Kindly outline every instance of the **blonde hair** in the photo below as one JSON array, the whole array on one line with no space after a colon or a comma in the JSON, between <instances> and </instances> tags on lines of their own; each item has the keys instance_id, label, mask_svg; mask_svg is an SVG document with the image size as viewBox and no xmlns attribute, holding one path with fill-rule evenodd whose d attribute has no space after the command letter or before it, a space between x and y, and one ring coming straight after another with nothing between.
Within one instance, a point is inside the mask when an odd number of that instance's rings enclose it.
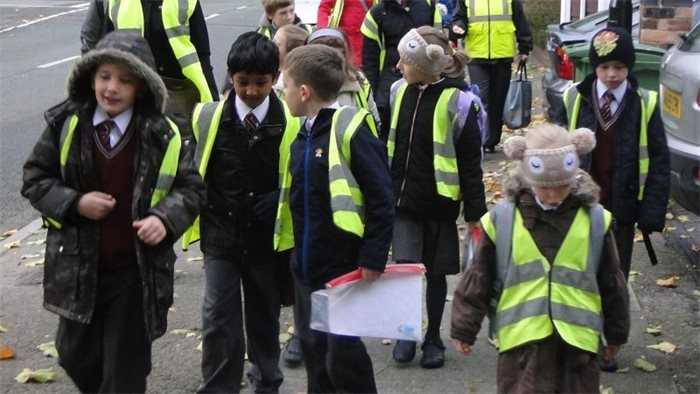
<instances>
[{"instance_id":1,"label":"blonde hair","mask_svg":"<svg viewBox=\"0 0 700 394\"><path fill-rule=\"evenodd\" d=\"M445 54L451 54L453 60L447 68L441 72L442 76L454 78L455 77L460 77L464 75L464 69L469 61L468 55L460 50L451 48L448 38L442 31L430 26L422 26L416 29L417 33L429 44L439 45L444 50Z\"/></svg>"},{"instance_id":2,"label":"blonde hair","mask_svg":"<svg viewBox=\"0 0 700 394\"><path fill-rule=\"evenodd\" d=\"M293 49L298 47L304 45L306 39L309 33L303 28L297 25L291 24L281 26L274 35L283 34L285 38L285 53L289 53Z\"/></svg>"}]
</instances>

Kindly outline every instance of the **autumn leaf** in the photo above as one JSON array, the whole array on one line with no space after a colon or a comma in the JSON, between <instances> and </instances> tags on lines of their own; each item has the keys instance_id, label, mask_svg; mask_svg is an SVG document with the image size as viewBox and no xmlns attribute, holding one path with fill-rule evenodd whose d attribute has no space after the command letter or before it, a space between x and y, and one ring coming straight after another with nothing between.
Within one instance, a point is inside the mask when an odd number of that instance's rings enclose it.
<instances>
[{"instance_id":1,"label":"autumn leaf","mask_svg":"<svg viewBox=\"0 0 700 394\"><path fill-rule=\"evenodd\" d=\"M58 373L51 368L45 369L32 370L26 367L20 374L15 377L15 380L19 383L27 383L31 381L42 383L46 383L54 381L58 378Z\"/></svg>"},{"instance_id":2,"label":"autumn leaf","mask_svg":"<svg viewBox=\"0 0 700 394\"><path fill-rule=\"evenodd\" d=\"M16 352L12 348L4 346L3 346L1 347L0 348L0 360L5 360L14 358L16 356Z\"/></svg>"},{"instance_id":3,"label":"autumn leaf","mask_svg":"<svg viewBox=\"0 0 700 394\"><path fill-rule=\"evenodd\" d=\"M172 331L171 329L171 334L178 335L182 335L186 337L191 337L196 335L196 334L193 330L187 329L173 329Z\"/></svg>"},{"instance_id":4,"label":"autumn leaf","mask_svg":"<svg viewBox=\"0 0 700 394\"><path fill-rule=\"evenodd\" d=\"M187 262L202 261L203 259L203 257L201 256L197 256L193 257L190 257L186 259Z\"/></svg>"},{"instance_id":5,"label":"autumn leaf","mask_svg":"<svg viewBox=\"0 0 700 394\"><path fill-rule=\"evenodd\" d=\"M693 244L691 248L693 252L698 253L696 252L700 252L700 245Z\"/></svg>"},{"instance_id":6,"label":"autumn leaf","mask_svg":"<svg viewBox=\"0 0 700 394\"><path fill-rule=\"evenodd\" d=\"M661 351L667 354L672 353L676 350L676 345L666 341L653 345L649 345L646 347L653 349Z\"/></svg>"},{"instance_id":7,"label":"autumn leaf","mask_svg":"<svg viewBox=\"0 0 700 394\"><path fill-rule=\"evenodd\" d=\"M0 333L5 333L7 332L7 328L1 325L0 326Z\"/></svg>"},{"instance_id":8,"label":"autumn leaf","mask_svg":"<svg viewBox=\"0 0 700 394\"><path fill-rule=\"evenodd\" d=\"M664 279L658 279L656 280L656 284L663 287L672 288L676 288L680 279L678 276L671 276L671 277Z\"/></svg>"},{"instance_id":9,"label":"autumn leaf","mask_svg":"<svg viewBox=\"0 0 700 394\"><path fill-rule=\"evenodd\" d=\"M641 232L637 231L636 230L633 240L635 243L644 241L643 240L643 234Z\"/></svg>"},{"instance_id":10,"label":"autumn leaf","mask_svg":"<svg viewBox=\"0 0 700 394\"><path fill-rule=\"evenodd\" d=\"M194 348L200 352L204 351L203 350L203 341L200 341L196 348Z\"/></svg>"},{"instance_id":11,"label":"autumn leaf","mask_svg":"<svg viewBox=\"0 0 700 394\"><path fill-rule=\"evenodd\" d=\"M20 241L16 241L14 242L8 243L4 245L6 249L8 249L19 248L21 245Z\"/></svg>"},{"instance_id":12,"label":"autumn leaf","mask_svg":"<svg viewBox=\"0 0 700 394\"><path fill-rule=\"evenodd\" d=\"M44 356L55 358L58 358L58 354L57 350L55 346L55 343L56 342L53 341L49 342L43 343L37 346L37 350L38 349L42 351Z\"/></svg>"},{"instance_id":13,"label":"autumn leaf","mask_svg":"<svg viewBox=\"0 0 700 394\"><path fill-rule=\"evenodd\" d=\"M36 253L38 254L27 254L20 256L20 259L23 260L32 259L36 258L41 257L41 253Z\"/></svg>"},{"instance_id":14,"label":"autumn leaf","mask_svg":"<svg viewBox=\"0 0 700 394\"><path fill-rule=\"evenodd\" d=\"M678 228L671 226L665 226L663 230L664 233L672 232L676 230Z\"/></svg>"},{"instance_id":15,"label":"autumn leaf","mask_svg":"<svg viewBox=\"0 0 700 394\"><path fill-rule=\"evenodd\" d=\"M605 387L605 388L601 386L599 389L600 394L615 394L615 392L613 388L611 387Z\"/></svg>"},{"instance_id":16,"label":"autumn leaf","mask_svg":"<svg viewBox=\"0 0 700 394\"><path fill-rule=\"evenodd\" d=\"M665 215L666 220L672 220L674 219L674 215L670 212Z\"/></svg>"},{"instance_id":17,"label":"autumn leaf","mask_svg":"<svg viewBox=\"0 0 700 394\"><path fill-rule=\"evenodd\" d=\"M41 245L45 244L46 240L45 238L43 239L41 239L27 242L26 245Z\"/></svg>"},{"instance_id":18,"label":"autumn leaf","mask_svg":"<svg viewBox=\"0 0 700 394\"><path fill-rule=\"evenodd\" d=\"M646 333L654 336L658 336L662 334L661 328L663 327L659 325L660 326L651 327L647 327L645 331Z\"/></svg>"},{"instance_id":19,"label":"autumn leaf","mask_svg":"<svg viewBox=\"0 0 700 394\"><path fill-rule=\"evenodd\" d=\"M700 297L700 290L695 290L694 289L693 294Z\"/></svg>"},{"instance_id":20,"label":"autumn leaf","mask_svg":"<svg viewBox=\"0 0 700 394\"><path fill-rule=\"evenodd\" d=\"M655 365L645 360L640 358L641 359L636 359L633 364L636 368L640 369L646 372L654 372L657 368Z\"/></svg>"},{"instance_id":21,"label":"autumn leaf","mask_svg":"<svg viewBox=\"0 0 700 394\"><path fill-rule=\"evenodd\" d=\"M643 276L643 273L642 273L638 271L632 270L629 272L629 276Z\"/></svg>"},{"instance_id":22,"label":"autumn leaf","mask_svg":"<svg viewBox=\"0 0 700 394\"><path fill-rule=\"evenodd\" d=\"M446 297L446 301L448 302L452 302L453 300L453 296L452 294L448 294Z\"/></svg>"},{"instance_id":23,"label":"autumn leaf","mask_svg":"<svg viewBox=\"0 0 700 394\"><path fill-rule=\"evenodd\" d=\"M626 368L621 368L617 369L616 373L621 374L628 373L630 369L628 368L630 367L624 367Z\"/></svg>"},{"instance_id":24,"label":"autumn leaf","mask_svg":"<svg viewBox=\"0 0 700 394\"><path fill-rule=\"evenodd\" d=\"M392 340L390 339L382 339L381 342L381 344L387 346L392 344Z\"/></svg>"},{"instance_id":25,"label":"autumn leaf","mask_svg":"<svg viewBox=\"0 0 700 394\"><path fill-rule=\"evenodd\" d=\"M677 218L678 221L682 223L684 223L688 222L689 218L688 215L679 215Z\"/></svg>"},{"instance_id":26,"label":"autumn leaf","mask_svg":"<svg viewBox=\"0 0 700 394\"><path fill-rule=\"evenodd\" d=\"M287 333L291 335L294 335L295 329L294 331L294 327L295 326L291 325L287 328Z\"/></svg>"},{"instance_id":27,"label":"autumn leaf","mask_svg":"<svg viewBox=\"0 0 700 394\"><path fill-rule=\"evenodd\" d=\"M39 258L41 259L38 259L26 262L25 265L27 267L33 267L44 264L44 258Z\"/></svg>"},{"instance_id":28,"label":"autumn leaf","mask_svg":"<svg viewBox=\"0 0 700 394\"><path fill-rule=\"evenodd\" d=\"M687 228L686 231L688 232L692 232L696 229L693 227L691 228Z\"/></svg>"},{"instance_id":29,"label":"autumn leaf","mask_svg":"<svg viewBox=\"0 0 700 394\"><path fill-rule=\"evenodd\" d=\"M293 336L287 333L280 333L278 339L279 337L279 343L282 344L286 343L289 339Z\"/></svg>"},{"instance_id":30,"label":"autumn leaf","mask_svg":"<svg viewBox=\"0 0 700 394\"><path fill-rule=\"evenodd\" d=\"M2 237L5 238L5 237L9 237L16 234L19 231L16 229L11 229L2 233Z\"/></svg>"}]
</instances>

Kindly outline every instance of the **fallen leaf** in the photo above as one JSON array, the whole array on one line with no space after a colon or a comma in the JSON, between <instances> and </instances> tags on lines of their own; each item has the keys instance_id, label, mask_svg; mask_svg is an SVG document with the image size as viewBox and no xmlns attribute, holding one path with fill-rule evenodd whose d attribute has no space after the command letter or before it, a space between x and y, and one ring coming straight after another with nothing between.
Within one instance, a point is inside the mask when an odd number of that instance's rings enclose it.
<instances>
[{"instance_id":1,"label":"fallen leaf","mask_svg":"<svg viewBox=\"0 0 700 394\"><path fill-rule=\"evenodd\" d=\"M387 346L392 344L392 340L390 339L382 339L381 342L382 345L386 345Z\"/></svg>"},{"instance_id":2,"label":"fallen leaf","mask_svg":"<svg viewBox=\"0 0 700 394\"><path fill-rule=\"evenodd\" d=\"M499 344L498 339L489 337L488 340L489 343L495 348L499 348Z\"/></svg>"},{"instance_id":3,"label":"fallen leaf","mask_svg":"<svg viewBox=\"0 0 700 394\"><path fill-rule=\"evenodd\" d=\"M616 371L616 373L628 373L630 369L628 368L630 367L624 367L626 368L621 368Z\"/></svg>"},{"instance_id":4,"label":"fallen leaf","mask_svg":"<svg viewBox=\"0 0 700 394\"><path fill-rule=\"evenodd\" d=\"M1 325L0 326L0 333L5 333L7 332L7 328Z\"/></svg>"},{"instance_id":5,"label":"fallen leaf","mask_svg":"<svg viewBox=\"0 0 700 394\"><path fill-rule=\"evenodd\" d=\"M694 252L700 252L700 245L693 244L691 248L693 251Z\"/></svg>"},{"instance_id":6,"label":"fallen leaf","mask_svg":"<svg viewBox=\"0 0 700 394\"><path fill-rule=\"evenodd\" d=\"M654 336L658 336L662 334L662 326L658 325L660 326L651 327L647 327L645 331L646 333Z\"/></svg>"},{"instance_id":7,"label":"fallen leaf","mask_svg":"<svg viewBox=\"0 0 700 394\"><path fill-rule=\"evenodd\" d=\"M672 288L676 288L680 279L678 276L671 276L671 277L664 279L658 279L656 280L656 284L663 287Z\"/></svg>"},{"instance_id":8,"label":"fallen leaf","mask_svg":"<svg viewBox=\"0 0 700 394\"><path fill-rule=\"evenodd\" d=\"M41 245L45 244L46 240L45 238L37 240L27 242L26 245Z\"/></svg>"},{"instance_id":9,"label":"fallen leaf","mask_svg":"<svg viewBox=\"0 0 700 394\"><path fill-rule=\"evenodd\" d=\"M16 352L12 348L3 346L1 347L0 348L0 360L12 359L16 356Z\"/></svg>"},{"instance_id":10,"label":"fallen leaf","mask_svg":"<svg viewBox=\"0 0 700 394\"><path fill-rule=\"evenodd\" d=\"M687 228L686 231L688 232L692 232L696 229L693 227L691 228Z\"/></svg>"},{"instance_id":11,"label":"fallen leaf","mask_svg":"<svg viewBox=\"0 0 700 394\"><path fill-rule=\"evenodd\" d=\"M631 270L629 273L629 276L643 276L643 273L638 271Z\"/></svg>"},{"instance_id":12,"label":"fallen leaf","mask_svg":"<svg viewBox=\"0 0 700 394\"><path fill-rule=\"evenodd\" d=\"M670 212L665 215L666 220L672 220L674 219L674 215Z\"/></svg>"},{"instance_id":13,"label":"fallen leaf","mask_svg":"<svg viewBox=\"0 0 700 394\"><path fill-rule=\"evenodd\" d=\"M44 258L40 258L42 259L38 259L27 262L25 264L26 267L33 267L44 264Z\"/></svg>"},{"instance_id":14,"label":"fallen leaf","mask_svg":"<svg viewBox=\"0 0 700 394\"><path fill-rule=\"evenodd\" d=\"M635 243L638 242L642 242L643 240L643 236L641 232L637 231L634 236L633 240Z\"/></svg>"},{"instance_id":15,"label":"fallen leaf","mask_svg":"<svg viewBox=\"0 0 700 394\"><path fill-rule=\"evenodd\" d=\"M693 294L700 297L700 290L695 290L694 289ZM0 327L1 329L1 325Z\"/></svg>"},{"instance_id":16,"label":"fallen leaf","mask_svg":"<svg viewBox=\"0 0 700 394\"><path fill-rule=\"evenodd\" d=\"M683 234L678 238L683 239L687 239L690 237L686 234Z\"/></svg>"},{"instance_id":17,"label":"fallen leaf","mask_svg":"<svg viewBox=\"0 0 700 394\"><path fill-rule=\"evenodd\" d=\"M17 233L18 230L16 229L10 229L12 230L8 230L2 233L2 237L9 237Z\"/></svg>"},{"instance_id":18,"label":"fallen leaf","mask_svg":"<svg viewBox=\"0 0 700 394\"><path fill-rule=\"evenodd\" d=\"M679 215L677 218L679 222L683 223L688 222L689 218L688 215Z\"/></svg>"},{"instance_id":19,"label":"fallen leaf","mask_svg":"<svg viewBox=\"0 0 700 394\"><path fill-rule=\"evenodd\" d=\"M14 242L8 243L4 245L6 249L8 249L19 248L21 245L20 241L16 241Z\"/></svg>"},{"instance_id":20,"label":"fallen leaf","mask_svg":"<svg viewBox=\"0 0 700 394\"><path fill-rule=\"evenodd\" d=\"M655 365L645 360L640 358L641 359L636 359L633 364L636 368L640 369L646 372L654 372L657 368Z\"/></svg>"},{"instance_id":21,"label":"fallen leaf","mask_svg":"<svg viewBox=\"0 0 700 394\"><path fill-rule=\"evenodd\" d=\"M186 259L187 262L202 261L203 259L203 257L201 256L197 256L193 257L190 257Z\"/></svg>"},{"instance_id":22,"label":"fallen leaf","mask_svg":"<svg viewBox=\"0 0 700 394\"><path fill-rule=\"evenodd\" d=\"M20 256L20 259L23 260L36 258L41 256L41 254L39 253L35 254L27 254Z\"/></svg>"},{"instance_id":23,"label":"fallen leaf","mask_svg":"<svg viewBox=\"0 0 700 394\"><path fill-rule=\"evenodd\" d=\"M653 345L649 345L646 347L653 349L661 351L667 354L672 353L676 350L676 345L666 341Z\"/></svg>"},{"instance_id":24,"label":"fallen leaf","mask_svg":"<svg viewBox=\"0 0 700 394\"><path fill-rule=\"evenodd\" d=\"M190 336L190 334L196 335L193 330L187 329L173 329L172 331L171 329L171 334L178 335L182 335L188 337Z\"/></svg>"},{"instance_id":25,"label":"fallen leaf","mask_svg":"<svg viewBox=\"0 0 700 394\"><path fill-rule=\"evenodd\" d=\"M26 367L20 374L15 377L15 380L19 383L27 383L33 381L40 383L45 383L49 382L54 381L58 378L58 373L51 368L45 369L32 370Z\"/></svg>"},{"instance_id":26,"label":"fallen leaf","mask_svg":"<svg viewBox=\"0 0 700 394\"><path fill-rule=\"evenodd\" d=\"M204 351L203 350L203 341L200 341L196 348L194 348L200 352Z\"/></svg>"},{"instance_id":27,"label":"fallen leaf","mask_svg":"<svg viewBox=\"0 0 700 394\"><path fill-rule=\"evenodd\" d=\"M606 387L600 386L599 391L600 394L615 394L615 392L613 388L611 387Z\"/></svg>"},{"instance_id":28,"label":"fallen leaf","mask_svg":"<svg viewBox=\"0 0 700 394\"><path fill-rule=\"evenodd\" d=\"M453 300L453 296L452 294L448 294L446 297L446 301L448 302L452 302Z\"/></svg>"},{"instance_id":29,"label":"fallen leaf","mask_svg":"<svg viewBox=\"0 0 700 394\"><path fill-rule=\"evenodd\" d=\"M675 230L678 228L671 226L666 226L663 230L664 233L676 231Z\"/></svg>"},{"instance_id":30,"label":"fallen leaf","mask_svg":"<svg viewBox=\"0 0 700 394\"><path fill-rule=\"evenodd\" d=\"M49 342L43 343L37 346L38 349L42 351L44 356L55 358L58 358L58 354L57 350L55 346L55 343L56 342L53 341Z\"/></svg>"},{"instance_id":31,"label":"fallen leaf","mask_svg":"<svg viewBox=\"0 0 700 394\"><path fill-rule=\"evenodd\" d=\"M279 343L282 344L286 343L292 336L291 334L286 333L283 333L279 334Z\"/></svg>"},{"instance_id":32,"label":"fallen leaf","mask_svg":"<svg viewBox=\"0 0 700 394\"><path fill-rule=\"evenodd\" d=\"M294 335L294 327L295 326L291 325L287 328L287 333L291 335Z\"/></svg>"}]
</instances>

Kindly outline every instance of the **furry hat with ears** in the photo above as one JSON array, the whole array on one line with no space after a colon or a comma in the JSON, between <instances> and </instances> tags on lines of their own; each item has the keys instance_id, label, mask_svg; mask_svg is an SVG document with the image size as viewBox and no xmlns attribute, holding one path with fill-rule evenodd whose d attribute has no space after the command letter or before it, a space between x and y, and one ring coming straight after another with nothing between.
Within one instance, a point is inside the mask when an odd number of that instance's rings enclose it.
<instances>
[{"instance_id":1,"label":"furry hat with ears","mask_svg":"<svg viewBox=\"0 0 700 394\"><path fill-rule=\"evenodd\" d=\"M404 35L398 45L398 50L401 58L404 62L429 75L439 75L449 67L453 61L452 55L445 53L445 51L440 45L430 44L421 36L415 28Z\"/></svg>"},{"instance_id":2,"label":"furry hat with ears","mask_svg":"<svg viewBox=\"0 0 700 394\"><path fill-rule=\"evenodd\" d=\"M555 187L573 184L579 165L579 156L592 151L596 142L594 133L590 129L581 128L570 133L562 127L552 124L543 124L532 129L524 136L514 136L504 142L504 151L509 158L520 161L520 169L526 182L532 186Z\"/></svg>"}]
</instances>

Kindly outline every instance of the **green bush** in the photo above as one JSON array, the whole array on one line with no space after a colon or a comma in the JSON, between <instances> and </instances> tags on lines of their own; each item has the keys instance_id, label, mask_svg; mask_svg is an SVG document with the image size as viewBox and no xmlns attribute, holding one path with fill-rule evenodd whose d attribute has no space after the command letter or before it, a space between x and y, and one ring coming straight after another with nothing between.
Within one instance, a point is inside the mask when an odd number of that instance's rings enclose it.
<instances>
[{"instance_id":1,"label":"green bush","mask_svg":"<svg viewBox=\"0 0 700 394\"><path fill-rule=\"evenodd\" d=\"M546 37L545 33L547 24L559 23L560 9L561 5L560 0L522 0L524 11L533 35L535 46L541 47L545 47L545 41Z\"/></svg>"}]
</instances>

